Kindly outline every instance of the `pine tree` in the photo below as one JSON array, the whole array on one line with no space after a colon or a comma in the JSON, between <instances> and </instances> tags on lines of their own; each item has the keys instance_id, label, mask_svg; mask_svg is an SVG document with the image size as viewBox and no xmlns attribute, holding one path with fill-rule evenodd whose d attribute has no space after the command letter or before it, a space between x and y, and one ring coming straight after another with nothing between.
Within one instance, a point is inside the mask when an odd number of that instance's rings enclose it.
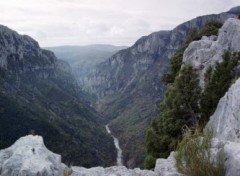
<instances>
[{"instance_id":1,"label":"pine tree","mask_svg":"<svg viewBox=\"0 0 240 176\"><path fill-rule=\"evenodd\" d=\"M214 71L212 71L210 67L206 72L205 76L208 80L206 83L204 92L202 97L201 104L201 112L202 114L201 121L203 127L209 119L209 118L213 113L215 110L220 99L225 93L231 85L232 79L234 79L233 69L238 63L239 58L239 54L235 53L230 53L228 50L223 56L223 60L221 63L217 63Z\"/></svg>"},{"instance_id":2,"label":"pine tree","mask_svg":"<svg viewBox=\"0 0 240 176\"><path fill-rule=\"evenodd\" d=\"M199 116L199 109L198 104L200 96L201 90L199 86L199 81L197 75L191 66L187 65L181 69L179 76L176 79L174 83L170 86L166 92L164 100L161 104L160 107L161 110L160 117L152 122L151 126L147 132L146 138L147 156L145 160L145 167L149 169L154 167L153 163L155 164L154 160L161 157L165 158L169 155L170 151L174 150L176 146L178 141L182 135L182 128L185 126L194 126L198 124Z\"/></svg>"}]
</instances>

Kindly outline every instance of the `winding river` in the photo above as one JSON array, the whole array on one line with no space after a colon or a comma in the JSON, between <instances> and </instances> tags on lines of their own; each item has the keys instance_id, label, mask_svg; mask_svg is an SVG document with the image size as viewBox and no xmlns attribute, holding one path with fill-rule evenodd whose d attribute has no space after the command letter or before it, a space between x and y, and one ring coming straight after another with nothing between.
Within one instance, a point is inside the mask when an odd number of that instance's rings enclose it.
<instances>
[{"instance_id":1,"label":"winding river","mask_svg":"<svg viewBox=\"0 0 240 176\"><path fill-rule=\"evenodd\" d=\"M111 136L114 140L114 144L117 150L117 163L116 161L117 166L123 166L122 157L122 150L119 145L119 140L115 137L113 136L109 128L109 127L108 123L105 127L106 127L106 130Z\"/></svg>"}]
</instances>

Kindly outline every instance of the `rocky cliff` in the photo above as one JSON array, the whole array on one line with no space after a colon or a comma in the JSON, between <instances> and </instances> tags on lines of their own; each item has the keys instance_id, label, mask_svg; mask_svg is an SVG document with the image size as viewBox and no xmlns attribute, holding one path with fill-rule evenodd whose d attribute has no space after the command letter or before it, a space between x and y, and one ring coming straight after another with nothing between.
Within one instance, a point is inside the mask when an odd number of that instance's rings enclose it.
<instances>
[{"instance_id":1,"label":"rocky cliff","mask_svg":"<svg viewBox=\"0 0 240 176\"><path fill-rule=\"evenodd\" d=\"M57 59L52 52L40 48L37 42L30 37L25 35L19 35L14 31L4 26L0 26L0 118L0 148L5 148L9 146L20 137L30 133L35 133L41 135L45 138L46 145L52 150L61 154L63 158L64 162L78 163L87 167L99 165L107 166L113 164L115 160L115 154L114 145L110 136L108 136L99 115L94 109L90 107L88 102L85 98L85 94L79 88L76 81L70 72L71 68L66 62Z\"/></svg>"},{"instance_id":2,"label":"rocky cliff","mask_svg":"<svg viewBox=\"0 0 240 176\"><path fill-rule=\"evenodd\" d=\"M238 17L235 13L229 13L232 11L216 15L211 15L199 17L182 24L170 31L160 31L141 38L130 48L120 51L105 62L99 64L95 71L87 77L85 79L85 85L84 90L96 95L97 95L98 99L96 103L96 107L101 114L105 117L106 121L114 119L109 126L113 128L113 133L119 138L121 147L123 150L125 164L130 167L142 165L144 149L144 135L152 117L156 117L159 112L159 102L162 100L166 86L162 83L161 78L168 70L169 60L175 52L181 48L189 32L193 29L201 29L208 21L217 21L222 22L231 17Z\"/></svg>"},{"instance_id":3,"label":"rocky cliff","mask_svg":"<svg viewBox=\"0 0 240 176\"><path fill-rule=\"evenodd\" d=\"M223 26L219 31L219 32L218 36L204 37L201 40L192 42L186 50L185 50L183 58L183 62L186 64L190 64L191 65L197 70L200 77L200 84L203 88L204 86L204 75L208 67L211 66L213 69L217 63L222 61L222 57L225 51L230 51L235 52L240 51L240 46L239 42L240 38L240 20L231 18L225 22Z\"/></svg>"}]
</instances>

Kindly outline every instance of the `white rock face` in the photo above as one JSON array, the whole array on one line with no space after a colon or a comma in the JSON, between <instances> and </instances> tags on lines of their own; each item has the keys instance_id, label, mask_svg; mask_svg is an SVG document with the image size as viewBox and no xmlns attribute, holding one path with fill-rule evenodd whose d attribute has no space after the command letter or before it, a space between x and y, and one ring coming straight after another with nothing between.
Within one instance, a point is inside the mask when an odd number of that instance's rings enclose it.
<instances>
[{"instance_id":1,"label":"white rock face","mask_svg":"<svg viewBox=\"0 0 240 176\"><path fill-rule=\"evenodd\" d=\"M237 143L229 142L224 146L225 160L225 164L226 172L225 176L239 176L240 174L240 143Z\"/></svg>"},{"instance_id":2,"label":"white rock face","mask_svg":"<svg viewBox=\"0 0 240 176\"><path fill-rule=\"evenodd\" d=\"M217 154L220 150L224 149L225 165L226 172L225 175L228 176L239 176L240 174L240 117L240 79L238 79L235 84L233 84L225 95L219 102L216 110L214 114L210 117L210 121L208 122L207 127L211 127L214 133L213 146L212 145L213 156Z\"/></svg>"},{"instance_id":3,"label":"white rock face","mask_svg":"<svg viewBox=\"0 0 240 176\"><path fill-rule=\"evenodd\" d=\"M59 176L63 175L66 166L61 163L61 156L53 153L46 148L44 144L41 136L36 136L28 135L30 136L23 137L18 140L10 147L6 149L0 151L0 175L3 176L37 176L35 175L42 176L49 176L47 175L55 176Z\"/></svg>"},{"instance_id":4,"label":"white rock face","mask_svg":"<svg viewBox=\"0 0 240 176\"><path fill-rule=\"evenodd\" d=\"M214 36L208 37L203 37L201 40L192 42L189 46L184 52L183 61L185 64L189 64L193 66L198 72L200 76L200 84L203 88L204 86L204 74L206 70L210 65L213 67L216 65L216 62L221 62L222 60L222 56L225 50L238 51L240 50L240 20L233 18L231 18L227 20L219 31L219 33L218 37L212 37Z\"/></svg>"},{"instance_id":5,"label":"white rock face","mask_svg":"<svg viewBox=\"0 0 240 176\"><path fill-rule=\"evenodd\" d=\"M139 168L133 169L127 169L126 167L122 166L114 166L112 167L105 168L101 167L96 167L88 169L81 167L72 167L73 171L72 176L158 176L158 174L152 171L144 170L140 170Z\"/></svg>"},{"instance_id":6,"label":"white rock face","mask_svg":"<svg viewBox=\"0 0 240 176\"><path fill-rule=\"evenodd\" d=\"M178 173L176 168L175 165L176 164L175 157L175 152L171 152L171 153L167 159L157 159L156 164L154 171L160 176L180 176L183 174Z\"/></svg>"},{"instance_id":7,"label":"white rock face","mask_svg":"<svg viewBox=\"0 0 240 176\"><path fill-rule=\"evenodd\" d=\"M240 79L238 79L235 84L233 84L225 95L225 96L221 98L219 102L216 110L214 114L210 117L210 122L209 120L208 126L210 126L213 128L215 137L221 140L225 141L240 142Z\"/></svg>"}]
</instances>

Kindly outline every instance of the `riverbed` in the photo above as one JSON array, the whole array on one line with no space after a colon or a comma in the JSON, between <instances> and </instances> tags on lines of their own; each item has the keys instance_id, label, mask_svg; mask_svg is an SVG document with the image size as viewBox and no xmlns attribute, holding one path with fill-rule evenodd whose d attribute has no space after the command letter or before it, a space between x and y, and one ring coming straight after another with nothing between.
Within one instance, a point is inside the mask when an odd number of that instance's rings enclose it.
<instances>
[{"instance_id":1,"label":"riverbed","mask_svg":"<svg viewBox=\"0 0 240 176\"><path fill-rule=\"evenodd\" d=\"M106 131L110 134L114 141L114 144L117 150L117 154L116 165L119 166L123 166L122 155L122 150L119 145L119 140L114 136L112 134L109 128L109 127L108 123L105 127L106 127Z\"/></svg>"}]
</instances>

